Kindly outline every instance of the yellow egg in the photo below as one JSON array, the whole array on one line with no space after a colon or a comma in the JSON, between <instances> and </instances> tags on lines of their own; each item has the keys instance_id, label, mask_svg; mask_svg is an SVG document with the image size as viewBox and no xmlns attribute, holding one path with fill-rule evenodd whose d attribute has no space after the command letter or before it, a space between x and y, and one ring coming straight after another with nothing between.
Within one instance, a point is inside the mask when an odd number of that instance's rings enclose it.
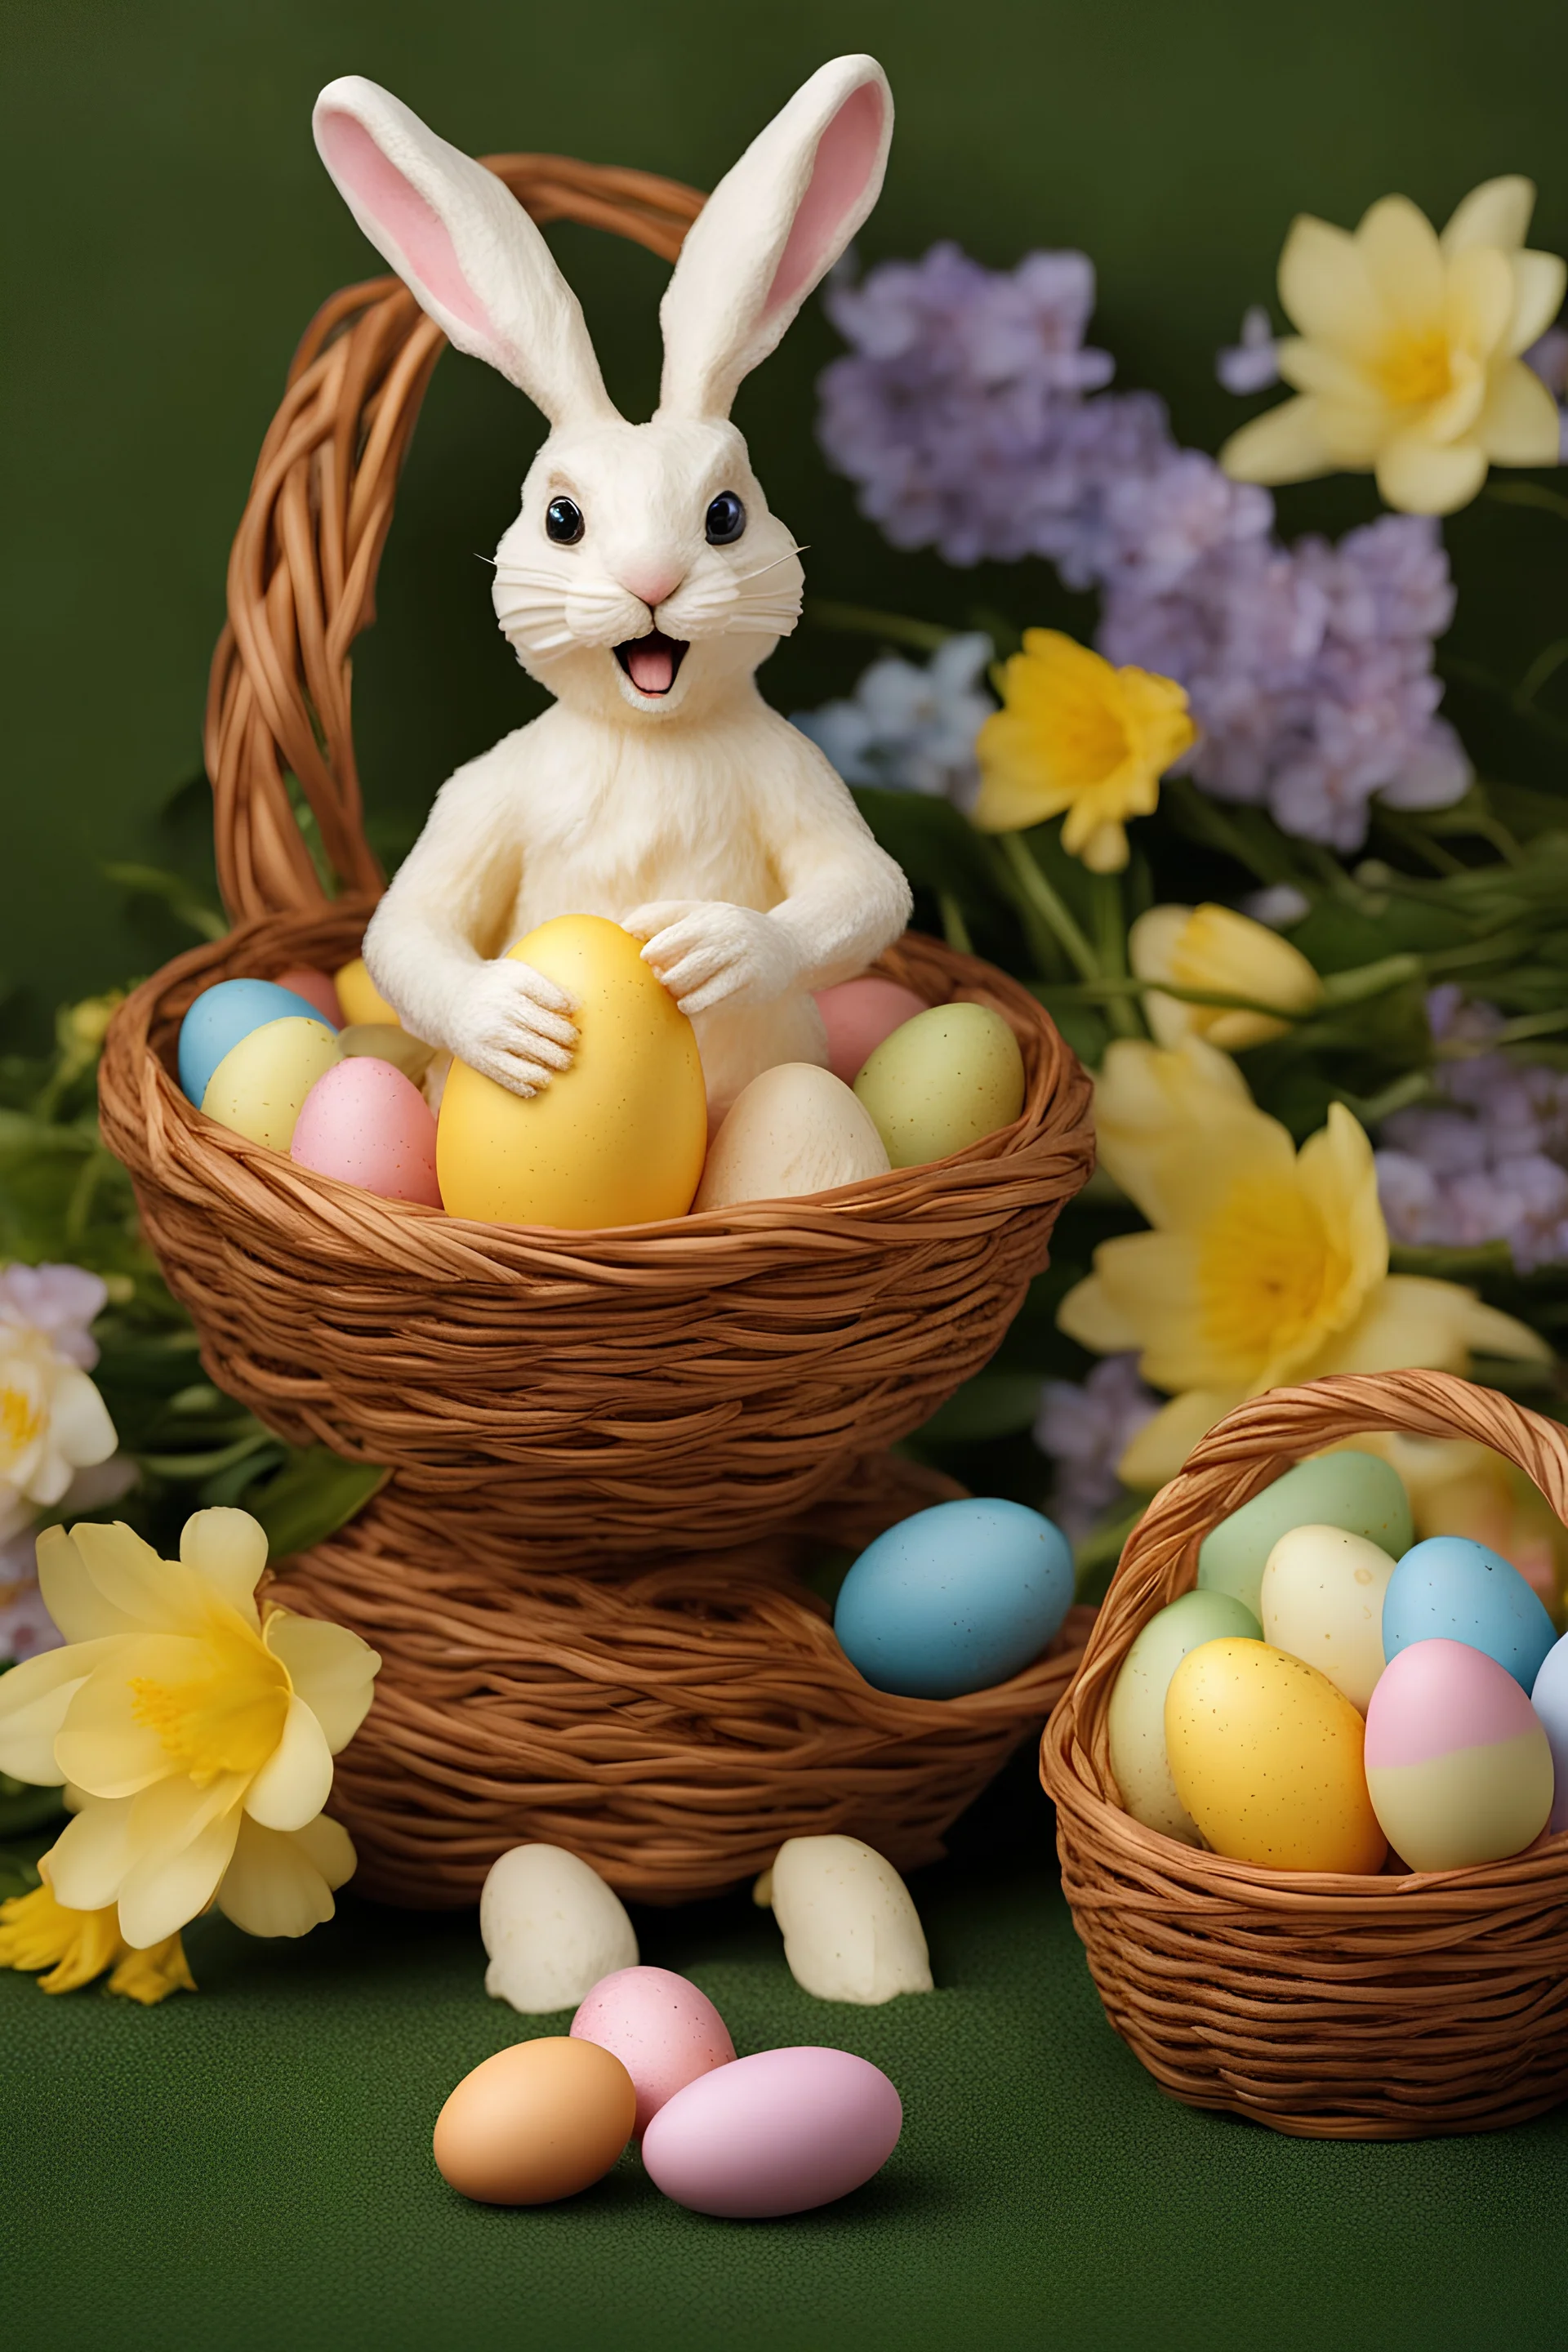
<instances>
[{"instance_id":1,"label":"yellow egg","mask_svg":"<svg viewBox=\"0 0 1568 2352\"><path fill-rule=\"evenodd\" d=\"M376 1024L400 1026L397 1013L376 988L363 957L357 957L337 971L333 977L344 1021L348 1024Z\"/></svg>"},{"instance_id":2,"label":"yellow egg","mask_svg":"<svg viewBox=\"0 0 1568 2352\"><path fill-rule=\"evenodd\" d=\"M1260 1641L1226 1636L1190 1651L1172 1675L1165 1700L1165 1744L1176 1792L1213 1852L1281 1871L1375 1873L1385 1856L1387 1844L1372 1807L1363 1764L1364 1724L1353 1704L1317 1669Z\"/></svg>"},{"instance_id":3,"label":"yellow egg","mask_svg":"<svg viewBox=\"0 0 1568 2352\"><path fill-rule=\"evenodd\" d=\"M340 1058L337 1034L323 1023L303 1016L288 1016L263 1024L237 1042L217 1065L204 1093L200 1108L206 1116L253 1141L287 1153L302 1104L314 1085Z\"/></svg>"},{"instance_id":4,"label":"yellow egg","mask_svg":"<svg viewBox=\"0 0 1568 2352\"><path fill-rule=\"evenodd\" d=\"M464 1065L454 1062L442 1097L437 1136L437 1171L447 1213L487 1222L583 1229L635 1224L685 1214L700 1179L707 1138L706 1096L700 1060L691 1025L641 957L639 944L617 925L597 916L555 918L516 943L508 953L547 975L575 999L579 1043L573 1066L533 1097L518 1097Z\"/></svg>"},{"instance_id":5,"label":"yellow egg","mask_svg":"<svg viewBox=\"0 0 1568 2352\"><path fill-rule=\"evenodd\" d=\"M946 1157L1017 1118L1023 1105L1026 1082L1019 1046L1010 1025L992 1008L963 1003L931 1008L899 1026L872 1052L857 1076L854 1090L878 1129L894 1169L928 1163Z\"/></svg>"}]
</instances>

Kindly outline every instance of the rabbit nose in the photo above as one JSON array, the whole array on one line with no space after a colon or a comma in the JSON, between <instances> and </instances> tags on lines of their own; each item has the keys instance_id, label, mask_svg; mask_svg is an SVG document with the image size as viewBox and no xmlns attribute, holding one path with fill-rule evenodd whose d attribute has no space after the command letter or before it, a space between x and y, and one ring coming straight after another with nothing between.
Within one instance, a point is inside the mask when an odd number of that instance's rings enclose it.
<instances>
[{"instance_id":1,"label":"rabbit nose","mask_svg":"<svg viewBox=\"0 0 1568 2352\"><path fill-rule=\"evenodd\" d=\"M669 597L681 583L683 572L666 562L651 560L639 563L632 563L619 573L620 584L630 593L643 602L652 611Z\"/></svg>"}]
</instances>

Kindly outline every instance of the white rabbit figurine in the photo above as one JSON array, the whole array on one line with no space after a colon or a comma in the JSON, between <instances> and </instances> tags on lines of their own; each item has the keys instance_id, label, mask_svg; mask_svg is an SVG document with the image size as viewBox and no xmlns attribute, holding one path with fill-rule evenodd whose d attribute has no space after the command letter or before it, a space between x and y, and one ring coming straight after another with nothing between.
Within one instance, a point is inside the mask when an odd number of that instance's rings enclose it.
<instances>
[{"instance_id":1,"label":"white rabbit figurine","mask_svg":"<svg viewBox=\"0 0 1568 2352\"><path fill-rule=\"evenodd\" d=\"M370 924L364 951L373 978L411 1032L525 1097L572 1064L572 1002L544 975L503 956L516 939L555 915L593 912L621 922L695 1026L715 1116L762 1070L782 1061L826 1062L825 1034L811 992L857 973L903 929L911 905L903 873L877 845L827 760L760 698L753 672L799 618L803 577L794 537L770 512L729 409L742 379L769 351L867 215L880 188L891 127L891 95L874 59L849 56L813 75L726 175L690 229L661 303L665 359L659 408L648 424L628 424L607 397L581 310L533 223L496 176L437 137L394 96L358 76L329 84L313 113L319 152L362 227L459 350L484 359L532 397L552 427L523 484L521 511L498 546L493 597L499 622L523 667L559 698L551 709L451 776Z\"/></svg>"}]
</instances>

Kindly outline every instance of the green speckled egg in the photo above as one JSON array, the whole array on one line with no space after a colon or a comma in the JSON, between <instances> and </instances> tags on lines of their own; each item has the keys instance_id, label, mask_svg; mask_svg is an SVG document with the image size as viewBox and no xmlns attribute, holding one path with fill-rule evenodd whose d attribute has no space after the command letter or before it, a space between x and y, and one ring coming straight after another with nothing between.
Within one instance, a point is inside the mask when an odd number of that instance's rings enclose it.
<instances>
[{"instance_id":1,"label":"green speckled egg","mask_svg":"<svg viewBox=\"0 0 1568 2352\"><path fill-rule=\"evenodd\" d=\"M1352 1450L1323 1454L1296 1465L1208 1533L1199 1551L1197 1583L1200 1590L1226 1592L1240 1600L1254 1616L1261 1619L1261 1581L1268 1554L1281 1537L1296 1528L1309 1525L1336 1528L1366 1538L1397 1560L1415 1540L1409 1501L1398 1474L1383 1459Z\"/></svg>"},{"instance_id":2,"label":"green speckled egg","mask_svg":"<svg viewBox=\"0 0 1568 2352\"><path fill-rule=\"evenodd\" d=\"M1242 1603L1225 1592L1189 1591L1159 1612L1136 1636L1121 1667L1107 1714L1110 1762L1125 1810L1142 1824L1194 1846L1201 1843L1199 1829L1177 1795L1169 1763L1164 1733L1165 1696L1173 1674L1190 1651L1226 1635L1261 1641L1261 1625Z\"/></svg>"},{"instance_id":3,"label":"green speckled egg","mask_svg":"<svg viewBox=\"0 0 1568 2352\"><path fill-rule=\"evenodd\" d=\"M1016 1119L1023 1107L1026 1084L1021 1052L1012 1029L997 1012L973 1003L955 1003L933 1008L900 1025L870 1055L857 1076L854 1089L879 1130L895 1170L941 1160Z\"/></svg>"}]
</instances>

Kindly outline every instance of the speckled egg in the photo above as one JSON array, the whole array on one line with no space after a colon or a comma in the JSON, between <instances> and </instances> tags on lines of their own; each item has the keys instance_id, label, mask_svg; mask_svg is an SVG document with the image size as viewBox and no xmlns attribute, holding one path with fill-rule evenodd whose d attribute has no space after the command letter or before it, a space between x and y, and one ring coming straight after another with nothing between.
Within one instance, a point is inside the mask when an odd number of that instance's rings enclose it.
<instances>
[{"instance_id":1,"label":"speckled egg","mask_svg":"<svg viewBox=\"0 0 1568 2352\"><path fill-rule=\"evenodd\" d=\"M1176 1794L1167 1753L1164 1727L1165 1698L1173 1674L1190 1651L1223 1637L1262 1640L1259 1622L1233 1595L1190 1591L1156 1613L1135 1637L1120 1669L1107 1715L1111 1769L1126 1811L1144 1825L1196 1847L1201 1842L1198 1827Z\"/></svg>"},{"instance_id":2,"label":"speckled egg","mask_svg":"<svg viewBox=\"0 0 1568 2352\"><path fill-rule=\"evenodd\" d=\"M231 1048L212 1074L200 1104L205 1116L255 1142L287 1153L300 1109L314 1085L340 1060L336 1034L314 1016L276 1019L251 1032Z\"/></svg>"},{"instance_id":3,"label":"speckled egg","mask_svg":"<svg viewBox=\"0 0 1568 2352\"><path fill-rule=\"evenodd\" d=\"M1013 1031L998 1012L976 1003L954 1003L929 1009L896 1028L870 1055L855 1079L855 1092L875 1122L894 1169L940 1160L1015 1120L1022 1109L1026 1087L1021 1053Z\"/></svg>"},{"instance_id":4,"label":"speckled egg","mask_svg":"<svg viewBox=\"0 0 1568 2352\"><path fill-rule=\"evenodd\" d=\"M897 1028L928 1010L926 1002L912 991L881 975L868 974L816 992L816 1000L827 1035L829 1070L845 1084L852 1086L868 1056Z\"/></svg>"},{"instance_id":5,"label":"speckled egg","mask_svg":"<svg viewBox=\"0 0 1568 2352\"><path fill-rule=\"evenodd\" d=\"M1261 1582L1262 1631L1266 1642L1319 1668L1363 1714L1385 1664L1382 1633L1384 1594L1396 1563L1389 1554L1366 1538L1336 1527L1306 1525L1288 1531L1270 1549Z\"/></svg>"},{"instance_id":6,"label":"speckled egg","mask_svg":"<svg viewBox=\"0 0 1568 2352\"><path fill-rule=\"evenodd\" d=\"M1319 1670L1262 1642L1227 1636L1194 1649L1175 1667L1164 1702L1166 1744L1176 1793L1213 1851L1231 1858L1279 1871L1374 1874L1384 1860L1385 1842L1369 1797L1363 1760L1365 1725L1352 1704Z\"/></svg>"},{"instance_id":7,"label":"speckled egg","mask_svg":"<svg viewBox=\"0 0 1568 2352\"><path fill-rule=\"evenodd\" d=\"M446 2100L435 2126L433 2148L437 2166L450 2186L475 2201L510 2206L547 2204L580 2192L608 2172L630 2140L637 2098L629 2074L617 2058L593 2042L555 2035L525 2042L498 2052L469 2072Z\"/></svg>"},{"instance_id":8,"label":"speckled egg","mask_svg":"<svg viewBox=\"0 0 1568 2352\"><path fill-rule=\"evenodd\" d=\"M395 1010L376 988L363 957L357 957L335 971L333 981L345 1023L398 1024L399 1017Z\"/></svg>"},{"instance_id":9,"label":"speckled egg","mask_svg":"<svg viewBox=\"0 0 1568 2352\"><path fill-rule=\"evenodd\" d=\"M292 991L314 1007L320 1016L331 1025L341 1030L345 1024L346 1018L332 977L315 967L292 966L276 976L276 984Z\"/></svg>"},{"instance_id":10,"label":"speckled egg","mask_svg":"<svg viewBox=\"0 0 1568 2352\"><path fill-rule=\"evenodd\" d=\"M838 1591L834 1628L847 1658L874 1687L907 1696L943 1698L993 1686L1019 1672L1044 1651L1058 1632L1072 1599L1074 1578L1071 1548L1052 1521L1010 1499L973 1497L935 1505L885 1530L856 1560Z\"/></svg>"},{"instance_id":11,"label":"speckled egg","mask_svg":"<svg viewBox=\"0 0 1568 2352\"><path fill-rule=\"evenodd\" d=\"M1382 1828L1395 1853L1415 1872L1456 1869L1509 1857L1531 1843L1548 1822L1553 1801L1553 1765L1547 1732L1512 1675L1483 1651L1459 1641L1436 1637L1414 1643L1393 1656L1372 1697L1366 1724L1365 1765L1371 1798Z\"/></svg>"},{"instance_id":12,"label":"speckled egg","mask_svg":"<svg viewBox=\"0 0 1568 2352\"><path fill-rule=\"evenodd\" d=\"M902 2129L902 2108L897 2089L880 2070L857 2055L830 2048L805 2046L760 2053L704 2074L674 2095L652 2119L642 2143L643 2162L663 2194L697 2211L727 2218L773 2218L818 2208L849 2193L875 2175L890 2155Z\"/></svg>"},{"instance_id":13,"label":"speckled egg","mask_svg":"<svg viewBox=\"0 0 1568 2352\"><path fill-rule=\"evenodd\" d=\"M569 2032L610 2051L625 2065L637 2093L634 2136L640 2139L653 2117L670 2097L698 2077L735 2060L733 2042L719 2011L700 1989L681 1976L657 1967L634 1965L599 1979L578 2007Z\"/></svg>"},{"instance_id":14,"label":"speckled egg","mask_svg":"<svg viewBox=\"0 0 1568 2352\"><path fill-rule=\"evenodd\" d=\"M1282 1535L1301 1525L1330 1525L1365 1538L1395 1559L1412 1544L1414 1532L1408 1498L1399 1475L1381 1458L1348 1449L1325 1454L1295 1465L1208 1533L1200 1549L1197 1580L1199 1589L1230 1591L1256 1615L1261 1614L1261 1579L1270 1550Z\"/></svg>"},{"instance_id":15,"label":"speckled egg","mask_svg":"<svg viewBox=\"0 0 1568 2352\"><path fill-rule=\"evenodd\" d=\"M289 1147L291 1158L300 1164L384 1198L441 1206L436 1171L436 1120L418 1088L395 1066L373 1057L357 1056L339 1062L314 1083L300 1109Z\"/></svg>"},{"instance_id":16,"label":"speckled egg","mask_svg":"<svg viewBox=\"0 0 1568 2352\"><path fill-rule=\"evenodd\" d=\"M1542 1601L1512 1564L1483 1544L1464 1537L1437 1535L1412 1547L1398 1561L1384 1599L1383 1643L1389 1661L1412 1644L1439 1638L1471 1645L1498 1662L1528 1695L1557 1635Z\"/></svg>"},{"instance_id":17,"label":"speckled egg","mask_svg":"<svg viewBox=\"0 0 1568 2352\"><path fill-rule=\"evenodd\" d=\"M290 1017L321 1022L320 1011L308 998L277 982L239 978L214 984L195 1000L181 1023L176 1061L181 1087L190 1101L200 1107L216 1070L234 1047L259 1027Z\"/></svg>"}]
</instances>

